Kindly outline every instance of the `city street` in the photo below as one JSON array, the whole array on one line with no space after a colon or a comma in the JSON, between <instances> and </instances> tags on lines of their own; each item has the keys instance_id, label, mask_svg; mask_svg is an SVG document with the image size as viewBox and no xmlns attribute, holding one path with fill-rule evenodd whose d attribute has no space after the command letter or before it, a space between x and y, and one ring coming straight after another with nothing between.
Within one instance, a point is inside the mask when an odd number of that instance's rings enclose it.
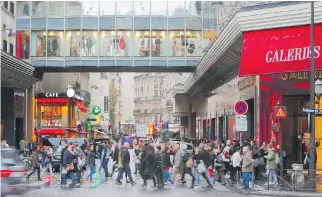
<instances>
[{"instance_id":1,"label":"city street","mask_svg":"<svg viewBox=\"0 0 322 197\"><path fill-rule=\"evenodd\" d=\"M68 197L77 197L100 196L105 193L111 194L115 197L122 196L140 197L151 196L168 196L166 197L182 196L189 197L196 196L211 197L209 196L224 197L242 197L247 195L239 194L237 192L225 191L219 191L215 188L220 184L217 184L213 190L204 190L200 188L196 188L193 190L189 189L183 185L184 186L176 186L174 187L170 186L166 186L164 190L156 189L150 189L149 187L146 189L141 188L139 180L137 185L133 186L127 185L118 186L113 181L109 180L108 182L104 182L99 185L95 187L89 187L89 185L85 184L80 188L68 189L63 189L59 187L55 186L48 188L45 187L41 189L33 190L21 196L22 197L57 197L61 196Z\"/></svg>"}]
</instances>

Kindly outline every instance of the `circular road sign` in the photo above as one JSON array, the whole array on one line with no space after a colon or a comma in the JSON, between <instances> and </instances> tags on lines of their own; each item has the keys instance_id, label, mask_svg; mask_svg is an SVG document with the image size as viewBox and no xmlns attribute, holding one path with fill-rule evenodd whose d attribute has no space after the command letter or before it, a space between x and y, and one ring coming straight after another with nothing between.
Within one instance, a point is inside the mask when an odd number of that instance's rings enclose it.
<instances>
[{"instance_id":1,"label":"circular road sign","mask_svg":"<svg viewBox=\"0 0 322 197\"><path fill-rule=\"evenodd\" d=\"M234 107L236 113L240 115L242 115L246 114L248 110L248 106L247 102L246 102L242 100L241 100L237 102L236 103Z\"/></svg>"}]
</instances>

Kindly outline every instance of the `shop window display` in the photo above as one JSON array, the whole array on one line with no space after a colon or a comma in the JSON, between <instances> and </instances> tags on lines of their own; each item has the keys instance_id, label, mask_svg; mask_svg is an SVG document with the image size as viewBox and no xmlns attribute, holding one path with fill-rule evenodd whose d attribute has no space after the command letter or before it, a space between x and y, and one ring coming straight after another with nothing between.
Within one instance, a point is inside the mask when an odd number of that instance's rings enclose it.
<instances>
[{"instance_id":1,"label":"shop window display","mask_svg":"<svg viewBox=\"0 0 322 197\"><path fill-rule=\"evenodd\" d=\"M30 32L28 31L18 31L16 34L16 56L21 59L29 59L30 43Z\"/></svg>"},{"instance_id":2,"label":"shop window display","mask_svg":"<svg viewBox=\"0 0 322 197\"><path fill-rule=\"evenodd\" d=\"M171 39L171 52L172 52L170 56L185 56L185 50L188 45L187 39L185 39L184 31L171 31L169 32L169 36Z\"/></svg>"},{"instance_id":3,"label":"shop window display","mask_svg":"<svg viewBox=\"0 0 322 197\"><path fill-rule=\"evenodd\" d=\"M45 57L46 55L46 32L40 31L33 31L31 35L31 43L33 43L29 46L31 46L31 56L36 57Z\"/></svg>"},{"instance_id":4,"label":"shop window display","mask_svg":"<svg viewBox=\"0 0 322 197\"><path fill-rule=\"evenodd\" d=\"M82 34L80 41L80 45L79 43L80 48L81 56L88 56L88 57L92 56L96 56L96 52L98 49L97 50L98 45L96 45L97 37L97 32L95 31L83 31Z\"/></svg>"},{"instance_id":5,"label":"shop window display","mask_svg":"<svg viewBox=\"0 0 322 197\"><path fill-rule=\"evenodd\" d=\"M136 31L135 34L135 52L134 56L150 57L150 49L153 48L153 42L150 37L150 31Z\"/></svg>"},{"instance_id":6,"label":"shop window display","mask_svg":"<svg viewBox=\"0 0 322 197\"><path fill-rule=\"evenodd\" d=\"M19 17L30 16L30 2L28 1L17 1L16 6L17 4L16 9L16 17Z\"/></svg>"},{"instance_id":7,"label":"shop window display","mask_svg":"<svg viewBox=\"0 0 322 197\"><path fill-rule=\"evenodd\" d=\"M102 31L104 32L101 32L101 46L100 55L103 56L129 56L129 50L131 45L130 42L131 32L129 31L118 31L116 34L114 31L106 32Z\"/></svg>"},{"instance_id":8,"label":"shop window display","mask_svg":"<svg viewBox=\"0 0 322 197\"><path fill-rule=\"evenodd\" d=\"M62 109L63 107L67 108L64 106L38 106L37 112L36 115L36 124L42 127L61 127L62 125L63 119L62 114L63 109Z\"/></svg>"},{"instance_id":9,"label":"shop window display","mask_svg":"<svg viewBox=\"0 0 322 197\"><path fill-rule=\"evenodd\" d=\"M63 46L62 48L61 44L63 41L64 36L62 31L50 31L49 33L48 31L47 42L47 51L48 57L54 57L63 56Z\"/></svg>"},{"instance_id":10,"label":"shop window display","mask_svg":"<svg viewBox=\"0 0 322 197\"><path fill-rule=\"evenodd\" d=\"M202 56L202 49L203 49L202 45L201 32L199 31L186 31L186 35L185 36L187 44L185 50L186 48L187 57L190 56L194 56L199 57L197 56ZM181 38L184 39L183 35Z\"/></svg>"},{"instance_id":11,"label":"shop window display","mask_svg":"<svg viewBox=\"0 0 322 197\"><path fill-rule=\"evenodd\" d=\"M81 35L80 31L69 31L67 32L66 33L66 47L67 51L66 56L79 57L81 54Z\"/></svg>"}]
</instances>

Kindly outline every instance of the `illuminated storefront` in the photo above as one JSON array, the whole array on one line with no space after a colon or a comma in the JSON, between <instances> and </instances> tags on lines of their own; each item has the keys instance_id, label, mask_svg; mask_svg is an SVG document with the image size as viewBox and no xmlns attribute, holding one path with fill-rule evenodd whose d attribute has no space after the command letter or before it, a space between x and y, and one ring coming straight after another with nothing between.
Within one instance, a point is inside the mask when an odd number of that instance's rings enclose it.
<instances>
[{"instance_id":1,"label":"illuminated storefront","mask_svg":"<svg viewBox=\"0 0 322 197\"><path fill-rule=\"evenodd\" d=\"M84 106L83 101L84 99L78 95L76 95L72 98L67 97L66 93L37 93L35 101L35 128L38 128L34 131L36 136L40 131L39 135L48 135L58 137L79 137L85 134L82 130L80 125L84 117L84 113L87 113L87 108Z\"/></svg>"}]
</instances>

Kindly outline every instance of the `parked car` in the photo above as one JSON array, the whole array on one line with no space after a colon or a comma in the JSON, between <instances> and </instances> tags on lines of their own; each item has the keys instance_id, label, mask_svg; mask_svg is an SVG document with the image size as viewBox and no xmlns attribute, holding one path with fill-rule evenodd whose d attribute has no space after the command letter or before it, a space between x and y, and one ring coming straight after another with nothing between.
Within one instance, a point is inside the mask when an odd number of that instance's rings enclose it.
<instances>
[{"instance_id":1,"label":"parked car","mask_svg":"<svg viewBox=\"0 0 322 197\"><path fill-rule=\"evenodd\" d=\"M66 139L67 141L67 143L73 142L77 142L80 147L86 142L86 140L85 138L46 138L48 139L44 139L44 145L52 146L53 148L52 166L53 171L59 172L58 171L60 170L61 158L61 152L63 149L64 148L60 146L61 142L62 139Z\"/></svg>"},{"instance_id":2,"label":"parked car","mask_svg":"<svg viewBox=\"0 0 322 197\"><path fill-rule=\"evenodd\" d=\"M25 167L21 161L19 159L19 154L17 150L9 148L1 148L1 165L0 169L1 177L1 197L3 197L9 195L19 195L23 194L28 191L28 186L27 181L24 175L25 175L26 171L25 172Z\"/></svg>"}]
</instances>

